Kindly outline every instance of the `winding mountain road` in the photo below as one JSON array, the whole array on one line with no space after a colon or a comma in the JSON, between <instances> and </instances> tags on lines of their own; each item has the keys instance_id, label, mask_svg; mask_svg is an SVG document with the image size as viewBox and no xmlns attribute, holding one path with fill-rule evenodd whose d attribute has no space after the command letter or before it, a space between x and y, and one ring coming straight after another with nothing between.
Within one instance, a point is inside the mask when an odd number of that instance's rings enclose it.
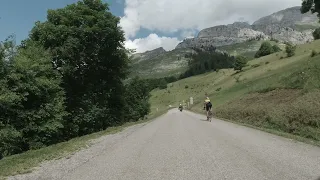
<instances>
[{"instance_id":1,"label":"winding mountain road","mask_svg":"<svg viewBox=\"0 0 320 180\"><path fill-rule=\"evenodd\" d=\"M47 163L31 174L15 176L9 179L52 179L75 180L164 180L259 180L263 179L282 180L316 180L320 175L320 148L263 132L223 121L214 119L211 123L206 121L204 116L185 111L181 112L174 108L166 114L148 123L131 127L120 133L103 137L98 140L89 148L79 152L71 157Z\"/></svg>"}]
</instances>

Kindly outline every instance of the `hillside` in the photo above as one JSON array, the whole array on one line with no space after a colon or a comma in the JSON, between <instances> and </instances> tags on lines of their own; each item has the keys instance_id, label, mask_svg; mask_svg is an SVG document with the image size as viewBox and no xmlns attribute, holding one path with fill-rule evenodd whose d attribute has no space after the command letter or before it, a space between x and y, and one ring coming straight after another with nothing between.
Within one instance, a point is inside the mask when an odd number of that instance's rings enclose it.
<instances>
[{"instance_id":1,"label":"hillside","mask_svg":"<svg viewBox=\"0 0 320 180\"><path fill-rule=\"evenodd\" d=\"M295 57L287 58L284 52L281 52L250 61L247 67L241 73L237 73L232 69L226 69L184 79L168 85L167 89L161 90L153 90L151 100L153 113L158 109L163 109L170 105L174 106L184 101L188 101L190 96L194 98L195 105L191 107L192 110L203 113L202 108L202 102L207 92L212 100L216 116L220 118L225 118L237 122L239 122L263 128L271 129L296 135L318 141L320 140L320 100L320 56L311 57L310 55L312 50L320 51L320 41L314 41L314 42L298 46Z\"/></svg>"},{"instance_id":2,"label":"hillside","mask_svg":"<svg viewBox=\"0 0 320 180\"><path fill-rule=\"evenodd\" d=\"M154 50L143 53L135 54L133 58L130 78L137 75L141 77L161 77L175 75L179 75L186 70L189 59L184 56L190 52L191 52L190 48L216 47L218 50L225 51L233 55L244 55L252 59L255 53L259 48L262 42L269 39L277 39L280 43L285 42L291 42L295 44L303 44L313 40L312 33L315 28L319 27L317 20L317 16L309 13L303 14L300 13L300 7L293 7L272 14L268 16L260 18L251 25L245 22L237 22L227 25L221 25L204 29L200 31L197 37L186 39L179 43L174 50L166 52L163 48L158 48Z\"/></svg>"},{"instance_id":3,"label":"hillside","mask_svg":"<svg viewBox=\"0 0 320 180\"><path fill-rule=\"evenodd\" d=\"M150 78L151 75L154 78L169 76L174 75L179 75L180 73L185 71L188 65L188 60L191 60L185 57L185 55L193 51L189 49L176 49L167 52L163 51L159 53L159 49L155 49L157 50L149 51L145 53L136 54L132 57L131 72L130 77L139 76L145 78Z\"/></svg>"}]
</instances>

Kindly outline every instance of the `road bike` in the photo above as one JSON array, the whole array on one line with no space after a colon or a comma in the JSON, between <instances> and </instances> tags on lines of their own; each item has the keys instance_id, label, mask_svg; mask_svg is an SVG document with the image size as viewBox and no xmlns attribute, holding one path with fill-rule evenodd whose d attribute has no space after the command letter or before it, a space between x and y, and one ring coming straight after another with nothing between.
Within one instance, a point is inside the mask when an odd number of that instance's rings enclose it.
<instances>
[{"instance_id":1,"label":"road bike","mask_svg":"<svg viewBox=\"0 0 320 180\"><path fill-rule=\"evenodd\" d=\"M210 122L212 121L212 116L213 116L211 108L208 112L207 120Z\"/></svg>"}]
</instances>

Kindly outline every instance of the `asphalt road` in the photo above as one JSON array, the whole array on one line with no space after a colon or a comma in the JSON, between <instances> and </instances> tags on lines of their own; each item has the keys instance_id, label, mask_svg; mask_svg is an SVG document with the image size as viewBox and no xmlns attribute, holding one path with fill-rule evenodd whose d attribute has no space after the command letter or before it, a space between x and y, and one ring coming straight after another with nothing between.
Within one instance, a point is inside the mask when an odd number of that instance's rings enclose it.
<instances>
[{"instance_id":1,"label":"asphalt road","mask_svg":"<svg viewBox=\"0 0 320 180\"><path fill-rule=\"evenodd\" d=\"M120 180L124 179L147 180L227 180L260 180L265 179L280 180L312 180L320 177L320 148L273 135L253 129L214 119L211 123L206 121L204 116L185 111L181 112L174 108L166 114L151 122L137 128L130 130L130 133L124 133L112 141L108 140L108 137L98 143L103 144L103 148L97 153L73 168L63 172L71 164L65 163L58 168L47 168L42 175L31 179L52 179L75 180ZM86 152L90 152L90 147ZM70 158L79 158L79 156Z\"/></svg>"}]
</instances>

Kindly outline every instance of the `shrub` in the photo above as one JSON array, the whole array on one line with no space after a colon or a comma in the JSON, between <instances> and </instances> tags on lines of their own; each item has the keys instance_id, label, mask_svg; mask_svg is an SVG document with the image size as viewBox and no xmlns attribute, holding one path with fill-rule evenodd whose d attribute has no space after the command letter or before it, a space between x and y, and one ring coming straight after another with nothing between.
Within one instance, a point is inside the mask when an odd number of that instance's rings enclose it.
<instances>
[{"instance_id":1,"label":"shrub","mask_svg":"<svg viewBox=\"0 0 320 180\"><path fill-rule=\"evenodd\" d=\"M311 57L313 57L319 54L318 53L318 52L314 50L312 50L311 55Z\"/></svg>"},{"instance_id":2,"label":"shrub","mask_svg":"<svg viewBox=\"0 0 320 180\"><path fill-rule=\"evenodd\" d=\"M315 40L316 40L320 39L320 28L318 28L313 32L313 36Z\"/></svg>"},{"instance_id":3,"label":"shrub","mask_svg":"<svg viewBox=\"0 0 320 180\"><path fill-rule=\"evenodd\" d=\"M266 41L262 43L259 49L255 55L255 58L257 58L268 55L274 53L274 49L272 45L271 46L270 42Z\"/></svg>"},{"instance_id":4,"label":"shrub","mask_svg":"<svg viewBox=\"0 0 320 180\"><path fill-rule=\"evenodd\" d=\"M163 79L162 79L158 82L159 84L158 85L159 89L166 89L167 87L167 82Z\"/></svg>"},{"instance_id":5,"label":"shrub","mask_svg":"<svg viewBox=\"0 0 320 180\"><path fill-rule=\"evenodd\" d=\"M272 46L273 52L278 52L282 51L280 47L278 45L274 45Z\"/></svg>"},{"instance_id":6,"label":"shrub","mask_svg":"<svg viewBox=\"0 0 320 180\"><path fill-rule=\"evenodd\" d=\"M185 85L185 89L188 89L190 87L187 85Z\"/></svg>"},{"instance_id":7,"label":"shrub","mask_svg":"<svg viewBox=\"0 0 320 180\"><path fill-rule=\"evenodd\" d=\"M15 128L9 126L7 127L1 127L0 134L0 159L6 156L19 153L22 151L21 144L22 146L22 133L16 130Z\"/></svg>"},{"instance_id":8,"label":"shrub","mask_svg":"<svg viewBox=\"0 0 320 180\"><path fill-rule=\"evenodd\" d=\"M250 66L253 68L255 68L260 66L260 64L254 64Z\"/></svg>"},{"instance_id":9,"label":"shrub","mask_svg":"<svg viewBox=\"0 0 320 180\"><path fill-rule=\"evenodd\" d=\"M291 57L295 55L296 47L296 46L290 43L287 43L286 45L286 49L287 57Z\"/></svg>"},{"instance_id":10,"label":"shrub","mask_svg":"<svg viewBox=\"0 0 320 180\"><path fill-rule=\"evenodd\" d=\"M132 121L137 121L147 115L150 111L150 105L149 101L150 93L150 88L148 88L148 83L145 83L147 82L136 77L130 83L126 85L125 97L125 101L126 103L125 108L127 112L125 115L125 119Z\"/></svg>"},{"instance_id":11,"label":"shrub","mask_svg":"<svg viewBox=\"0 0 320 180\"><path fill-rule=\"evenodd\" d=\"M11 62L11 67L10 72L2 81L0 91L0 114L0 119L6 129L1 131L1 137L6 145L4 147L9 149L1 149L0 155L9 155L31 149L36 149L41 147L59 142L63 139L62 132L64 122L63 118L66 114L64 104L64 94L63 90L60 86L61 78L57 72L52 67L50 55L46 51L32 43L30 43L27 48L23 48L19 49L18 54ZM23 138L23 143L19 143L19 138Z\"/></svg>"},{"instance_id":12,"label":"shrub","mask_svg":"<svg viewBox=\"0 0 320 180\"><path fill-rule=\"evenodd\" d=\"M247 65L247 61L248 61L246 57L242 56L237 56L235 61L234 70L238 71L242 71L243 67L245 67Z\"/></svg>"}]
</instances>

